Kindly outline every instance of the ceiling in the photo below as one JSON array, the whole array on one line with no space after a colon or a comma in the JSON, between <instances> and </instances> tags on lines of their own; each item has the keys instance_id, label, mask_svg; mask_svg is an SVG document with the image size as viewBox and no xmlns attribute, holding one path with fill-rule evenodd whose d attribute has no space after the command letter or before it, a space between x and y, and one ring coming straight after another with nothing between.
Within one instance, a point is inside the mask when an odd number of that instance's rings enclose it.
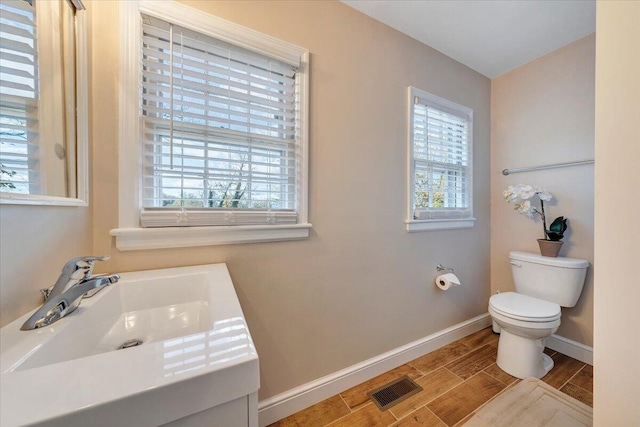
<instances>
[{"instance_id":1,"label":"ceiling","mask_svg":"<svg viewBox=\"0 0 640 427\"><path fill-rule=\"evenodd\" d=\"M595 31L595 0L341 0L346 4L428 45L490 78L494 78L534 59L542 56Z\"/></svg>"}]
</instances>

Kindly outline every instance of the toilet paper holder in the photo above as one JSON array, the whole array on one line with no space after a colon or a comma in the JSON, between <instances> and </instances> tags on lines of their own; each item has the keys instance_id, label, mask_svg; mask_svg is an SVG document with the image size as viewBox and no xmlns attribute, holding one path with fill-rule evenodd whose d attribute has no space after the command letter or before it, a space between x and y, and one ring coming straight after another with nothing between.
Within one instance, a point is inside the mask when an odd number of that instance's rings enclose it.
<instances>
[{"instance_id":1,"label":"toilet paper holder","mask_svg":"<svg viewBox=\"0 0 640 427\"><path fill-rule=\"evenodd\" d=\"M454 271L454 269L449 267L444 267L443 265L439 263L436 267L437 271L448 271L453 273Z\"/></svg>"}]
</instances>

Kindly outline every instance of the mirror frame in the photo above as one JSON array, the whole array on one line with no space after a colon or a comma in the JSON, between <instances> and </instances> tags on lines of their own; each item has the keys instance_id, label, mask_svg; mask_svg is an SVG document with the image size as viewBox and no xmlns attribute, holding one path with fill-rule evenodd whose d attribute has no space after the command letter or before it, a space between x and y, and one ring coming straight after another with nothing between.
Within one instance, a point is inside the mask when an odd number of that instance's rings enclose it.
<instances>
[{"instance_id":1,"label":"mirror frame","mask_svg":"<svg viewBox=\"0 0 640 427\"><path fill-rule=\"evenodd\" d=\"M88 95L88 67L87 12L81 0L70 0L76 8L76 30L75 34L76 52L76 165L76 198L41 195L35 195L0 192L0 204L25 205L68 206L89 206L89 136Z\"/></svg>"}]
</instances>

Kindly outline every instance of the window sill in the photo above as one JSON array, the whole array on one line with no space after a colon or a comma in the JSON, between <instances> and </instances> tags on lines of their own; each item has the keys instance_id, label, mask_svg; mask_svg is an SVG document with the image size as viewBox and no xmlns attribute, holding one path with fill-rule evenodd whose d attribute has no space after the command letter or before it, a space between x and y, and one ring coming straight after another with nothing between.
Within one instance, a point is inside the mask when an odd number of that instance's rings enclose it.
<instances>
[{"instance_id":1,"label":"window sill","mask_svg":"<svg viewBox=\"0 0 640 427\"><path fill-rule=\"evenodd\" d=\"M409 220L405 221L407 231L410 232L433 231L442 230L457 229L472 228L475 224L475 218L466 218L464 219L448 219L426 220Z\"/></svg>"},{"instance_id":2,"label":"window sill","mask_svg":"<svg viewBox=\"0 0 640 427\"><path fill-rule=\"evenodd\" d=\"M49 206L61 206L84 207L88 206L88 203L84 200L77 198L58 197L54 196L36 195L32 195L13 193L2 192L0 195L0 204L28 205Z\"/></svg>"},{"instance_id":3,"label":"window sill","mask_svg":"<svg viewBox=\"0 0 640 427\"><path fill-rule=\"evenodd\" d=\"M203 227L178 227L156 228L127 228L111 229L110 234L116 238L116 248L122 251L171 248L218 245L265 242L293 240L299 240L309 238L310 223L303 224L277 225L227 226Z\"/></svg>"}]
</instances>

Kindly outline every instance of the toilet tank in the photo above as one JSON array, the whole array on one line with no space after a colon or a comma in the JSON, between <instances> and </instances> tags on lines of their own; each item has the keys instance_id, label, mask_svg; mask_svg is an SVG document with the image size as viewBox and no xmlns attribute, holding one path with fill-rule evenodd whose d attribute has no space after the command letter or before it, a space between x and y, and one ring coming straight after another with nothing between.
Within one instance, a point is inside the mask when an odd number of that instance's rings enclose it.
<instances>
[{"instance_id":1,"label":"toilet tank","mask_svg":"<svg viewBox=\"0 0 640 427\"><path fill-rule=\"evenodd\" d=\"M556 303L564 307L574 307L580 296L584 283L589 262L584 260L561 257L544 257L538 254L510 251L510 261L516 292L537 298Z\"/></svg>"}]
</instances>

